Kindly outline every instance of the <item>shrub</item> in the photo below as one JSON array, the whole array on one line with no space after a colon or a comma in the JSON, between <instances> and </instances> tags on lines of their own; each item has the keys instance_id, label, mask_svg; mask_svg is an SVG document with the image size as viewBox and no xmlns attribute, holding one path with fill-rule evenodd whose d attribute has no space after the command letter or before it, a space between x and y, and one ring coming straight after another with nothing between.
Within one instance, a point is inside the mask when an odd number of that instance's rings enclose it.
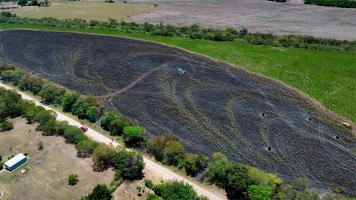
<instances>
[{"instance_id":1,"label":"shrub","mask_svg":"<svg viewBox=\"0 0 356 200\"><path fill-rule=\"evenodd\" d=\"M250 185L248 189L248 199L251 200L271 200L272 196L272 188L270 186L266 186Z\"/></svg>"},{"instance_id":2,"label":"shrub","mask_svg":"<svg viewBox=\"0 0 356 200\"><path fill-rule=\"evenodd\" d=\"M70 176L69 174L68 181L68 185L71 185L72 186L77 184L79 180L78 179L78 175L76 174L71 174Z\"/></svg>"},{"instance_id":3,"label":"shrub","mask_svg":"<svg viewBox=\"0 0 356 200\"><path fill-rule=\"evenodd\" d=\"M82 141L88 139L80 128L72 126L68 126L64 131L64 135L63 135L66 140L66 142L73 144L77 144Z\"/></svg>"},{"instance_id":4,"label":"shrub","mask_svg":"<svg viewBox=\"0 0 356 200\"><path fill-rule=\"evenodd\" d=\"M66 91L61 99L61 104L64 112L70 112L72 109L73 104L76 102L79 97L79 96L76 92L70 91Z\"/></svg>"},{"instance_id":5,"label":"shrub","mask_svg":"<svg viewBox=\"0 0 356 200\"><path fill-rule=\"evenodd\" d=\"M63 93L64 92L53 84L51 83L45 83L42 87L38 94L43 100L46 104L50 104L55 102L57 99L61 98L61 96Z\"/></svg>"},{"instance_id":6,"label":"shrub","mask_svg":"<svg viewBox=\"0 0 356 200\"><path fill-rule=\"evenodd\" d=\"M91 140L89 139L79 142L76 146L77 152L77 156L82 158L86 158L90 157L93 153L93 152L98 145L99 147L99 143Z\"/></svg>"},{"instance_id":7,"label":"shrub","mask_svg":"<svg viewBox=\"0 0 356 200\"><path fill-rule=\"evenodd\" d=\"M164 162L169 165L172 165L177 166L180 162L184 161L185 153L185 149L183 145L178 141L171 141L169 142L168 142L166 147L163 149L165 159Z\"/></svg>"},{"instance_id":8,"label":"shrub","mask_svg":"<svg viewBox=\"0 0 356 200\"><path fill-rule=\"evenodd\" d=\"M145 186L148 188L153 189L154 185L155 184L151 181L153 180L148 179L144 179Z\"/></svg>"},{"instance_id":9,"label":"shrub","mask_svg":"<svg viewBox=\"0 0 356 200\"><path fill-rule=\"evenodd\" d=\"M99 184L97 185L96 185L92 192L89 195L82 198L84 200L111 200L112 196L111 195L110 189L104 184Z\"/></svg>"},{"instance_id":10,"label":"shrub","mask_svg":"<svg viewBox=\"0 0 356 200\"><path fill-rule=\"evenodd\" d=\"M110 129L110 123L114 120L119 118L117 113L115 112L108 112L104 114L101 119L101 127L105 130L109 131Z\"/></svg>"},{"instance_id":11,"label":"shrub","mask_svg":"<svg viewBox=\"0 0 356 200\"><path fill-rule=\"evenodd\" d=\"M141 127L137 126L128 126L123 129L123 140L127 146L132 147L141 147L145 144L146 140L146 137Z\"/></svg>"},{"instance_id":12,"label":"shrub","mask_svg":"<svg viewBox=\"0 0 356 200\"><path fill-rule=\"evenodd\" d=\"M94 166L93 166L95 171L101 171L106 169L112 166L113 158L114 158L116 154L115 150L111 148L104 144L100 144L99 146L95 148L93 152L93 156Z\"/></svg>"},{"instance_id":13,"label":"shrub","mask_svg":"<svg viewBox=\"0 0 356 200\"><path fill-rule=\"evenodd\" d=\"M122 177L126 180L138 180L142 178L143 176L142 169L143 171L145 163L144 165L143 157L139 154L135 152L132 151L122 150L115 155L113 159L113 164L112 164L115 169L120 170Z\"/></svg>"},{"instance_id":14,"label":"shrub","mask_svg":"<svg viewBox=\"0 0 356 200\"><path fill-rule=\"evenodd\" d=\"M194 176L195 176L204 169L207 165L208 159L205 157L201 155L198 155L190 153L188 154L187 154L184 160L184 167L187 174L187 175Z\"/></svg>"},{"instance_id":15,"label":"shrub","mask_svg":"<svg viewBox=\"0 0 356 200\"><path fill-rule=\"evenodd\" d=\"M148 194L146 200L160 200L160 197L158 195L152 194Z\"/></svg>"},{"instance_id":16,"label":"shrub","mask_svg":"<svg viewBox=\"0 0 356 200\"><path fill-rule=\"evenodd\" d=\"M178 141L178 138L173 135L174 134L169 133L167 134L160 134L156 136L151 140L150 141L148 147L148 152L154 156L157 161L163 161L164 159L164 149L168 143L168 142L173 141Z\"/></svg>"},{"instance_id":17,"label":"shrub","mask_svg":"<svg viewBox=\"0 0 356 200\"><path fill-rule=\"evenodd\" d=\"M6 120L0 123L0 132L8 131L12 129L13 129L13 123L7 120Z\"/></svg>"},{"instance_id":18,"label":"shrub","mask_svg":"<svg viewBox=\"0 0 356 200\"><path fill-rule=\"evenodd\" d=\"M39 141L37 144L37 146L38 150L42 150L44 147L44 145L42 141Z\"/></svg>"}]
</instances>

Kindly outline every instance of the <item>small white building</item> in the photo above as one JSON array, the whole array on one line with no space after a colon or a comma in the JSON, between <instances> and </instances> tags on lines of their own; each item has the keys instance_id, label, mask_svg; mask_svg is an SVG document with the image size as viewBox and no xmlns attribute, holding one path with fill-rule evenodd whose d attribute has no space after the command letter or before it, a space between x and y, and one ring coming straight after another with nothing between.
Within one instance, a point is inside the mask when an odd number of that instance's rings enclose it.
<instances>
[{"instance_id":1,"label":"small white building","mask_svg":"<svg viewBox=\"0 0 356 200\"><path fill-rule=\"evenodd\" d=\"M23 165L28 162L28 157L24 155L21 153L19 154L18 154L6 162L4 163L5 167L6 170L10 173L11 173L15 170L17 169Z\"/></svg>"}]
</instances>

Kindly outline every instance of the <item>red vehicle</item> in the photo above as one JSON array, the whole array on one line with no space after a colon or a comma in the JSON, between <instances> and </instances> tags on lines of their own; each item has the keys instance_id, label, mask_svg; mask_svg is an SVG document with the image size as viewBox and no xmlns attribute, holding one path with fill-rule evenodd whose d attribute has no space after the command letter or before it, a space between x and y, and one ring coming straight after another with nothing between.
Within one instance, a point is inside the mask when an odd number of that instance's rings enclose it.
<instances>
[{"instance_id":1,"label":"red vehicle","mask_svg":"<svg viewBox=\"0 0 356 200\"><path fill-rule=\"evenodd\" d=\"M86 125L82 125L81 128L83 132L87 132L88 131L88 127Z\"/></svg>"}]
</instances>

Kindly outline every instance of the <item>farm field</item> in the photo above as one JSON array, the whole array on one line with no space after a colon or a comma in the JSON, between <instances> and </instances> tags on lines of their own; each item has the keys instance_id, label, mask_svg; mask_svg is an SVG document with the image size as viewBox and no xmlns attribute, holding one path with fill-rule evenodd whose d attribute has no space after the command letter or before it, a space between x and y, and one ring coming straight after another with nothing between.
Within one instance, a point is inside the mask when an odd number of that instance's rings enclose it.
<instances>
[{"instance_id":1,"label":"farm field","mask_svg":"<svg viewBox=\"0 0 356 200\"><path fill-rule=\"evenodd\" d=\"M142 23L146 21L152 23L160 23L178 25L185 25L198 24L207 28L224 28L231 27L237 29L246 28L251 32L259 32L277 34L285 34L312 35L318 37L334 38L341 39L356 40L356 20L355 9L328 7L309 5L304 5L302 0L288 0L287 3L281 3L264 0L226 0L222 1L206 0L133 0L134 2L145 3L155 3L159 5L156 9L148 13L137 15L129 20Z\"/></svg>"},{"instance_id":2,"label":"farm field","mask_svg":"<svg viewBox=\"0 0 356 200\"><path fill-rule=\"evenodd\" d=\"M92 160L89 158L85 159L77 158L75 146L65 143L64 138L52 136L42 136L41 132L35 131L36 125L27 124L25 118L16 118L11 120L14 122L14 130L0 133L0 153L5 161L7 156L16 153L21 153L28 152L30 158L29 162L11 174L6 172L0 173L1 184L0 188L0 192L4 193L4 199L14 199L18 200L33 199L43 200L52 199L79 199L90 192L96 184L101 183L110 184L113 178L114 172L110 170L102 172L94 172L92 169ZM77 185L73 186L68 186L68 176L71 174L79 174L79 181ZM44 144L44 149L39 151L36 144L42 140ZM27 170L22 176L20 173L21 169Z\"/></svg>"},{"instance_id":3,"label":"farm field","mask_svg":"<svg viewBox=\"0 0 356 200\"><path fill-rule=\"evenodd\" d=\"M88 20L106 20L110 18L121 20L128 18L140 13L146 12L154 8L154 4L136 3L106 3L102 2L72 1L67 2L53 2L50 7L37 7L33 6L25 7L20 7L17 9L9 9L8 11L23 17L35 18L52 17L60 19L71 18L78 18Z\"/></svg>"},{"instance_id":4,"label":"farm field","mask_svg":"<svg viewBox=\"0 0 356 200\"><path fill-rule=\"evenodd\" d=\"M227 154L230 159L261 168L267 171L276 173L286 179L305 176L321 187L339 185L351 192L356 188L354 167L356 163L356 145L354 135L330 115L319 111L312 102L288 88L270 80L257 76L235 67L173 48L147 42L121 38L58 32L40 32L15 30L0 32L0 57L13 62L19 66L60 84L85 94L91 94L96 96L111 109L117 109L123 114L138 120L152 135L165 132L174 132L189 150L210 155L217 150ZM283 49L275 49L276 52L283 52Z\"/></svg>"}]
</instances>

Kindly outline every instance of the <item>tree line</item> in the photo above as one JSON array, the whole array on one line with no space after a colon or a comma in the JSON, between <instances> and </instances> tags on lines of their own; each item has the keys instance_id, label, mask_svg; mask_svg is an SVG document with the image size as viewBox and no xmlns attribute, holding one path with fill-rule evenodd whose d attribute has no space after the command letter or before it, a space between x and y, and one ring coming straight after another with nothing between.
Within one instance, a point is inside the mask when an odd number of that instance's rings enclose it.
<instances>
[{"instance_id":1,"label":"tree line","mask_svg":"<svg viewBox=\"0 0 356 200\"><path fill-rule=\"evenodd\" d=\"M59 19L48 17L37 19L19 17L9 12L0 12L0 23L36 25L56 27L105 30L116 32L147 34L155 36L176 37L183 37L193 39L198 39L218 41L238 41L250 43L256 45L261 45L279 47L287 47L313 49L319 49L331 51L356 52L356 41L339 40L333 39L320 38L304 35L276 35L261 33L249 33L247 29L236 30L232 28L227 28L223 30L208 28L210 29L203 28L196 24L189 26L183 26L179 27L170 25L159 24L155 25L146 22L142 24L140 24L133 22L128 23L123 21L119 22L113 18L106 21L91 20L89 21L82 19Z\"/></svg>"},{"instance_id":2,"label":"tree line","mask_svg":"<svg viewBox=\"0 0 356 200\"><path fill-rule=\"evenodd\" d=\"M337 7L346 8L356 8L356 1L354 0L305 0L304 4L309 4L323 6Z\"/></svg>"}]
</instances>

